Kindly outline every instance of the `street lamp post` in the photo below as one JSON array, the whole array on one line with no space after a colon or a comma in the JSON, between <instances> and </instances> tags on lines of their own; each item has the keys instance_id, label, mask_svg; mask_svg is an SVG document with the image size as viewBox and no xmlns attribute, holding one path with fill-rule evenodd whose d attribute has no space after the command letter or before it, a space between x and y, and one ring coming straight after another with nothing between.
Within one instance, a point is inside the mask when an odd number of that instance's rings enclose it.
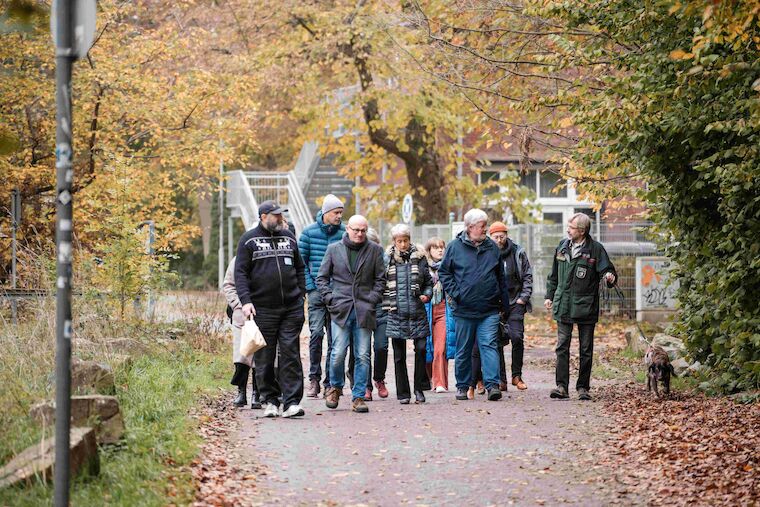
<instances>
[{"instance_id":1,"label":"street lamp post","mask_svg":"<svg viewBox=\"0 0 760 507\"><path fill-rule=\"evenodd\" d=\"M219 215L218 232L219 236L218 247L218 289L221 290L223 285L225 270L224 247L224 164L222 155L220 154L219 179L218 213ZM223 140L219 141L220 153L223 147Z\"/></svg>"}]
</instances>

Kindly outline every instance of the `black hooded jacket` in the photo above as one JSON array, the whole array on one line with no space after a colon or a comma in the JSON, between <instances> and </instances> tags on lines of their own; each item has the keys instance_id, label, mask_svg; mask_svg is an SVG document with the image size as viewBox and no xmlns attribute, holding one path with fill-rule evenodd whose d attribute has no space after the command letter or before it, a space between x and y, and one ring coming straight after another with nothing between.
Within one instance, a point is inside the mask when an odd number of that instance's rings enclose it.
<instances>
[{"instance_id":1,"label":"black hooded jacket","mask_svg":"<svg viewBox=\"0 0 760 507\"><path fill-rule=\"evenodd\" d=\"M260 225L242 235L238 245L235 267L235 284L238 296L243 305L250 303L255 307L270 308L290 307L303 302L305 292L305 266L300 254L295 236L287 229L273 233Z\"/></svg>"}]
</instances>

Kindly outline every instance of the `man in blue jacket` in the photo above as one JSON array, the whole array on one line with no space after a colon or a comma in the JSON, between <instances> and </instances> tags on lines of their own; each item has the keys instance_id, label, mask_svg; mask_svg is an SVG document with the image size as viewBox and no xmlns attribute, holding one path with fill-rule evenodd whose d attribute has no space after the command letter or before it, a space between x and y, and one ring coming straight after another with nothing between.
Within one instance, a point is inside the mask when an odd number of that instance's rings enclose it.
<instances>
[{"instance_id":1,"label":"man in blue jacket","mask_svg":"<svg viewBox=\"0 0 760 507\"><path fill-rule=\"evenodd\" d=\"M471 356L476 339L480 350L484 383L491 401L499 400L502 396L499 386L499 372L498 331L500 310L509 313L509 298L507 283L500 262L500 252L498 246L486 236L487 214L479 209L472 209L464 215L465 229L447 247L439 271L439 277L451 304L456 323L456 339L455 373L457 385L456 399L465 400L473 376Z\"/></svg>"},{"instance_id":2,"label":"man in blue jacket","mask_svg":"<svg viewBox=\"0 0 760 507\"><path fill-rule=\"evenodd\" d=\"M329 386L329 369L327 365L331 354L332 346L332 339L330 328L329 314L315 283L321 264L328 246L335 242L340 241L346 229L341 222L345 204L333 194L328 194L323 201L322 207L316 217L316 222L305 228L298 240L298 248L306 266L305 276L308 299L308 318L310 331L309 354L310 358L309 385L307 392L307 397L317 398L320 391L321 366L323 339L327 329L327 348L324 385L326 391Z\"/></svg>"}]
</instances>

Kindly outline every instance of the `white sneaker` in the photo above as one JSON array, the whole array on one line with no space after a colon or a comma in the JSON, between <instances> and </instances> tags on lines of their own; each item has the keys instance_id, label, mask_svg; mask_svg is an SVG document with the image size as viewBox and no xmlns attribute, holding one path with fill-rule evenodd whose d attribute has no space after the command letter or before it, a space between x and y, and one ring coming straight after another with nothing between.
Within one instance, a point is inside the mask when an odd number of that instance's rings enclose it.
<instances>
[{"instance_id":1,"label":"white sneaker","mask_svg":"<svg viewBox=\"0 0 760 507\"><path fill-rule=\"evenodd\" d=\"M445 388L446 387L441 386L437 386L435 389L435 392L438 393L444 393L449 391Z\"/></svg>"},{"instance_id":2,"label":"white sneaker","mask_svg":"<svg viewBox=\"0 0 760 507\"><path fill-rule=\"evenodd\" d=\"M282 413L282 418L286 418L305 416L305 412L301 406L297 404L294 404L289 407Z\"/></svg>"},{"instance_id":3,"label":"white sneaker","mask_svg":"<svg viewBox=\"0 0 760 507\"><path fill-rule=\"evenodd\" d=\"M269 403L265 406L264 413L264 417L272 418L273 417L277 417L280 415L279 412L279 408L275 405L271 403Z\"/></svg>"}]
</instances>

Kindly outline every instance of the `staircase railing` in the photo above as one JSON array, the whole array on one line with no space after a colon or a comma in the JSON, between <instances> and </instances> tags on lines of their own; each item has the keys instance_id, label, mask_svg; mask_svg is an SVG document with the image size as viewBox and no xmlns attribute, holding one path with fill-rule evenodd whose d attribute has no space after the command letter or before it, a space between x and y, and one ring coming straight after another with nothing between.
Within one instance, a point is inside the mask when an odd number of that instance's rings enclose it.
<instances>
[{"instance_id":1,"label":"staircase railing","mask_svg":"<svg viewBox=\"0 0 760 507\"><path fill-rule=\"evenodd\" d=\"M306 190L320 161L317 142L308 142L303 145L294 169L288 172L249 172L238 170L227 172L227 207L234 210L233 214L241 217L247 230L258 225L258 204L266 200L274 200L289 209L288 215L299 235L313 220L305 195Z\"/></svg>"},{"instance_id":2,"label":"staircase railing","mask_svg":"<svg viewBox=\"0 0 760 507\"><path fill-rule=\"evenodd\" d=\"M310 141L303 144L293 171L301 190L305 193L315 171L319 164L320 159L317 142Z\"/></svg>"},{"instance_id":3,"label":"staircase railing","mask_svg":"<svg viewBox=\"0 0 760 507\"><path fill-rule=\"evenodd\" d=\"M287 172L244 172L243 174L248 187L254 200L259 203L268 200L272 200L289 209L288 217L293 223L298 235L313 220L294 170Z\"/></svg>"},{"instance_id":4,"label":"staircase railing","mask_svg":"<svg viewBox=\"0 0 760 507\"><path fill-rule=\"evenodd\" d=\"M226 185L227 193L226 197L227 207L235 209L241 218L246 229L249 230L255 227L258 223L258 202L252 190L245 172L241 170L236 170L232 171L228 171Z\"/></svg>"},{"instance_id":5,"label":"staircase railing","mask_svg":"<svg viewBox=\"0 0 760 507\"><path fill-rule=\"evenodd\" d=\"M314 219L311 215L308 204L304 195L302 188L295 171L288 171L288 194L289 198L288 203L290 215L293 220L296 230L300 234Z\"/></svg>"}]
</instances>

